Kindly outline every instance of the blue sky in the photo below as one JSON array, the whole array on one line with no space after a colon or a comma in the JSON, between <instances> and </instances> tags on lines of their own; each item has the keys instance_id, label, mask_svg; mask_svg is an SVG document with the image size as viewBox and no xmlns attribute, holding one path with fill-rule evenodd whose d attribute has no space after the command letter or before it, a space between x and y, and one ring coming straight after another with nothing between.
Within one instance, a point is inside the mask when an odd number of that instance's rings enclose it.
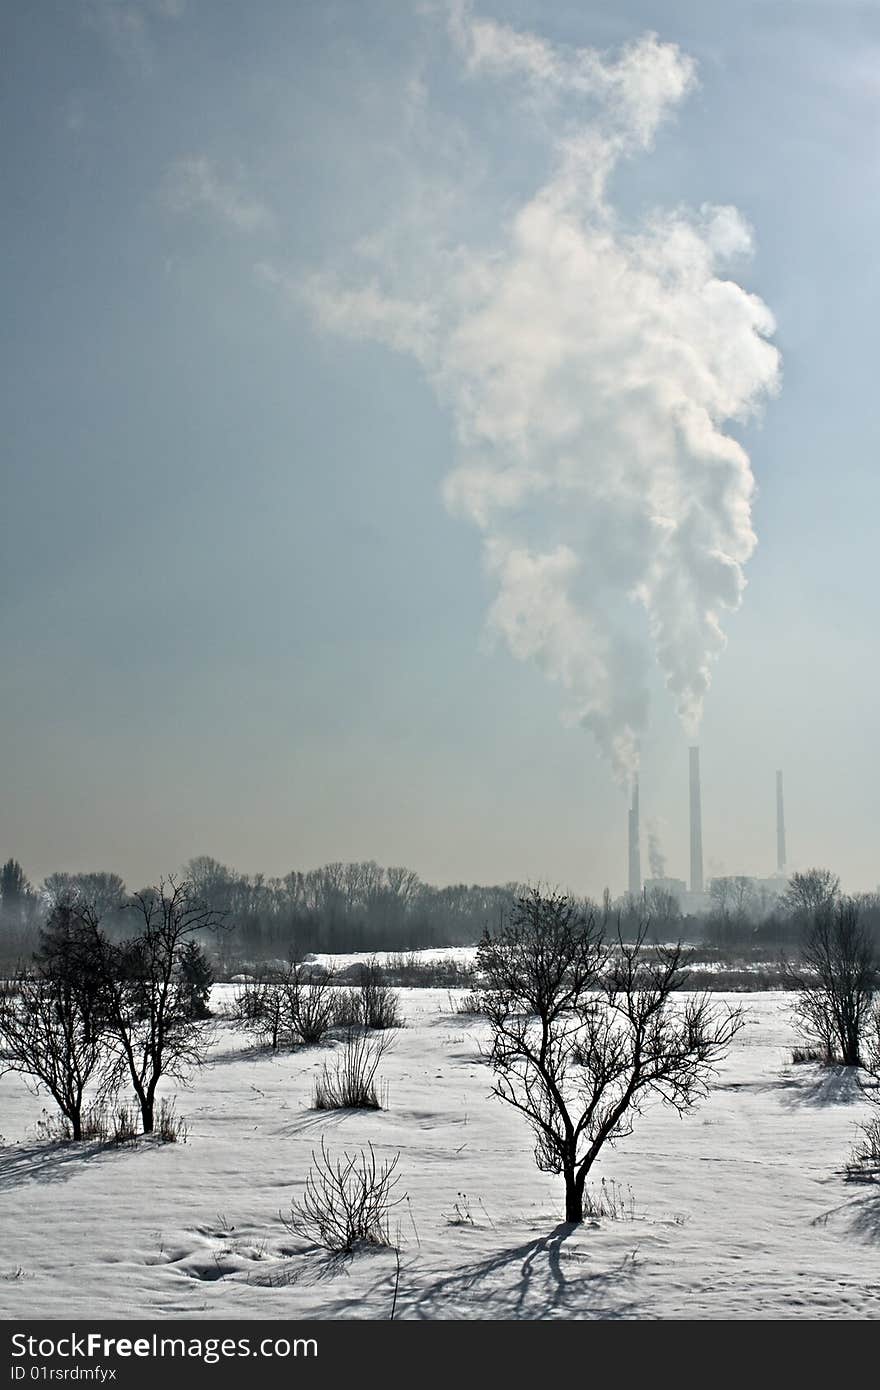
<instances>
[{"instance_id":1,"label":"blue sky","mask_svg":"<svg viewBox=\"0 0 880 1390\"><path fill-rule=\"evenodd\" d=\"M783 375L752 420L718 426L746 448L757 485L742 607L720 616L728 645L715 659L700 728L707 871L765 873L774 867L774 769L784 768L791 862L830 864L852 889L878 884L877 422L875 403L880 15L871 3L487 3L472 9L436 4L71 0L5 8L3 107L5 433L3 455L0 853L20 858L33 879L56 869L114 868L139 884L201 852L269 874L350 857L408 864L433 882L542 878L592 892L625 886L625 792L581 713L593 695L576 671L574 723L560 679L569 648L519 658L496 608L501 581L485 557L493 537L449 499L449 474L477 467L465 430L469 362L450 348L473 305L448 307L467 274L504 263L516 215L558 184L559 148L575 131L612 129L583 72L602 83L646 32L696 75L645 143L616 160L603 201L622 245L662 210L689 225L705 205L734 207L753 231L753 250L718 272L770 307ZM578 602L634 644L648 709L639 732L643 818L655 818L670 872L685 875L688 740L643 621L624 590L590 594L590 500L563 520L540 516L526 493L515 520L533 548L571 547L586 567ZM429 358L386 310L404 301L450 319L444 348ZM616 477L597 435L573 459ZM618 666L619 711L633 693ZM380 297L365 320L364 286Z\"/></svg>"}]
</instances>

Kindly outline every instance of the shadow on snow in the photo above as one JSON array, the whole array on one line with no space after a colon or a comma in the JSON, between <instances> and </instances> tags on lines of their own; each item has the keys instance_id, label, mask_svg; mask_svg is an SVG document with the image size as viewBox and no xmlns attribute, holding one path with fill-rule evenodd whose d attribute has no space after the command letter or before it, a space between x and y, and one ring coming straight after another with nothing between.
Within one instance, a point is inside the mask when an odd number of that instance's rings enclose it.
<instances>
[{"instance_id":1,"label":"shadow on snow","mask_svg":"<svg viewBox=\"0 0 880 1390\"><path fill-rule=\"evenodd\" d=\"M621 1297L621 1281L637 1268L633 1255L628 1255L617 1268L601 1273L587 1274L571 1273L571 1263L587 1261L588 1255L567 1251L567 1270L563 1263L564 1242L584 1227L562 1222L546 1236L498 1252L454 1274L435 1281L415 1295L408 1295L401 1280L398 1316L429 1319L461 1316L460 1303L467 1305L469 1317L478 1309L483 1317L529 1320L558 1316L581 1318L629 1318L641 1313L636 1304Z\"/></svg>"}]
</instances>

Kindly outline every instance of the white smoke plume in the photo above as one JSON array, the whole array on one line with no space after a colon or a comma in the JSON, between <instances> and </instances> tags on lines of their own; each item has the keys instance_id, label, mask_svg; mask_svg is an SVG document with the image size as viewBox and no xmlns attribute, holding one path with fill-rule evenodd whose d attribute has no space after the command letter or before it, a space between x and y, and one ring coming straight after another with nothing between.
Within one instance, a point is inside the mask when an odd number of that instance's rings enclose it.
<instances>
[{"instance_id":1,"label":"white smoke plume","mask_svg":"<svg viewBox=\"0 0 880 1390\"><path fill-rule=\"evenodd\" d=\"M318 274L290 285L326 329L377 341L417 358L454 418L459 456L445 486L446 503L483 532L487 568L498 588L487 621L516 657L534 662L564 689L568 716L590 728L621 777L634 770L647 713L647 670L652 650L690 737L698 724L713 662L723 647L722 615L741 603L745 565L756 544L750 521L754 479L746 452L723 426L748 419L778 384L778 353L768 340L775 323L765 304L723 274L724 265L751 252L751 230L732 206L657 211L634 227L618 216L607 193L609 176L620 161L650 150L657 128L695 85L694 64L675 46L648 35L611 57L590 49L565 50L474 14L464 0L448 6L449 33L470 81L506 84L551 141L547 179L513 213L490 250L443 244L439 234L407 248L412 264L372 246L373 269L358 280Z\"/></svg>"},{"instance_id":2,"label":"white smoke plume","mask_svg":"<svg viewBox=\"0 0 880 1390\"><path fill-rule=\"evenodd\" d=\"M647 827L648 839L648 853L651 878L664 878L666 871L666 858L661 845L658 820L652 818Z\"/></svg>"}]
</instances>

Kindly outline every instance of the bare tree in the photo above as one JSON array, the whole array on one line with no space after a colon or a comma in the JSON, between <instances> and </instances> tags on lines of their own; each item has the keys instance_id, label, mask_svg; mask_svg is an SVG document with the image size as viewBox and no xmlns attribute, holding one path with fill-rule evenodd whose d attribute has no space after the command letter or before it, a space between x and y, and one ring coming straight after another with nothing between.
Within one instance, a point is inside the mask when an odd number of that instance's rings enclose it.
<instances>
[{"instance_id":1,"label":"bare tree","mask_svg":"<svg viewBox=\"0 0 880 1390\"><path fill-rule=\"evenodd\" d=\"M70 1132L74 1140L81 1140L84 1101L87 1089L93 1082L99 1092L107 1081L105 1069L107 1055L100 1034L92 1030L79 1008L74 992L68 987L60 987L38 975L21 974L13 983L9 993L0 998L0 1071L18 1072L31 1082L35 1091L47 1090L70 1125Z\"/></svg>"},{"instance_id":2,"label":"bare tree","mask_svg":"<svg viewBox=\"0 0 880 1390\"><path fill-rule=\"evenodd\" d=\"M873 997L878 985L877 958L872 938L861 922L859 902L846 896L823 901L814 911L798 965L784 963L790 986L796 989L798 997L794 1009L796 1025L803 1036L820 1047L826 1061L851 1066L860 1066L863 1039L870 1017Z\"/></svg>"},{"instance_id":3,"label":"bare tree","mask_svg":"<svg viewBox=\"0 0 880 1390\"><path fill-rule=\"evenodd\" d=\"M754 881L746 875L735 875L732 880L732 889L733 911L736 918L741 922L745 921L749 916L753 908L756 898Z\"/></svg>"},{"instance_id":4,"label":"bare tree","mask_svg":"<svg viewBox=\"0 0 880 1390\"><path fill-rule=\"evenodd\" d=\"M839 877L829 870L816 867L793 873L789 881L787 890L780 898L780 906L789 913L808 915L833 903L839 895L840 885Z\"/></svg>"},{"instance_id":5,"label":"bare tree","mask_svg":"<svg viewBox=\"0 0 880 1390\"><path fill-rule=\"evenodd\" d=\"M115 946L95 927L92 934L93 967L101 989L101 1004L111 1048L115 1052L118 1076L129 1077L139 1104L144 1134L153 1131L156 1093L160 1079L167 1075L184 1082L190 1070L203 1064L207 1046L207 1019L193 1016L190 989L179 967L186 943L198 934L223 925L217 913L196 896L190 883L169 878L150 890L134 895L133 908L140 921L139 934Z\"/></svg>"},{"instance_id":6,"label":"bare tree","mask_svg":"<svg viewBox=\"0 0 880 1390\"><path fill-rule=\"evenodd\" d=\"M645 1101L654 1096L683 1113L707 1092L710 1075L744 1021L741 1010L712 1006L706 997L690 995L679 1005L671 997L686 977L682 947L644 949L644 928L632 944L606 944L603 928L568 896L532 889L518 899L497 935L485 934L476 957L485 981L483 1005L493 1033L487 1058L496 1075L493 1093L525 1115L535 1135L538 1168L564 1176L567 1222L583 1221L585 1179L604 1145L630 1133Z\"/></svg>"},{"instance_id":7,"label":"bare tree","mask_svg":"<svg viewBox=\"0 0 880 1390\"><path fill-rule=\"evenodd\" d=\"M681 922L681 908L678 896L673 892L662 887L654 886L646 894L645 905L652 928L657 932L664 932Z\"/></svg>"},{"instance_id":8,"label":"bare tree","mask_svg":"<svg viewBox=\"0 0 880 1390\"><path fill-rule=\"evenodd\" d=\"M36 1090L45 1087L70 1125L72 1137L78 1141L82 1136L83 1107L87 1090L91 1087L98 1099L113 1088L97 992L80 949L88 926L70 906L62 906L53 913L35 956L35 968L30 972L20 972L7 991L0 995L0 1070L20 1072Z\"/></svg>"},{"instance_id":9,"label":"bare tree","mask_svg":"<svg viewBox=\"0 0 880 1390\"><path fill-rule=\"evenodd\" d=\"M721 917L726 917L733 901L733 880L727 876L718 876L711 879L708 886L710 900L712 901L714 909Z\"/></svg>"},{"instance_id":10,"label":"bare tree","mask_svg":"<svg viewBox=\"0 0 880 1390\"><path fill-rule=\"evenodd\" d=\"M51 909L67 904L73 906L77 905L89 907L100 920L123 911L126 900L126 890L124 881L118 874L102 871L85 873L56 872L47 876L42 885L43 896Z\"/></svg>"},{"instance_id":11,"label":"bare tree","mask_svg":"<svg viewBox=\"0 0 880 1390\"><path fill-rule=\"evenodd\" d=\"M202 855L191 858L184 867L185 880L192 885L200 900L218 909L225 904L229 888L235 876L233 872L210 856Z\"/></svg>"}]
</instances>

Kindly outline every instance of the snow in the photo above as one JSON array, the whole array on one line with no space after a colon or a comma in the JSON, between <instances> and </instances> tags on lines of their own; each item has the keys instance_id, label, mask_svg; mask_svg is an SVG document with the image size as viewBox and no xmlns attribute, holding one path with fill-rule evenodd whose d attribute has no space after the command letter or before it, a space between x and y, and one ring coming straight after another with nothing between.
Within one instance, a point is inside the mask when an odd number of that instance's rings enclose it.
<instances>
[{"instance_id":1,"label":"snow","mask_svg":"<svg viewBox=\"0 0 880 1390\"><path fill-rule=\"evenodd\" d=\"M0 1077L0 1230L0 1315L7 1318L389 1318L397 1270L393 1251L367 1251L340 1262L301 1247L278 1220L299 1190L322 1135L331 1153L373 1144L380 1159L400 1152L401 1190L409 1194L395 1214L401 1242L397 1318L847 1318L880 1316L880 1188L846 1183L841 1172L866 1105L851 1074L791 1062L790 995L748 994L749 1025L736 1039L710 1098L685 1120L659 1105L646 1110L629 1138L604 1153L593 1177L618 1184L628 1215L598 1219L574 1229L562 1225L562 1180L537 1172L525 1121L489 1095L490 1073L478 1055L485 1022L451 1014L447 990L401 990L406 1022L381 1066L390 1097L386 1112L314 1112L309 1107L313 1079L328 1055L327 1048L274 1056L256 1052L224 1023L218 1024L211 1065L196 1076L190 1090L169 1086L190 1126L187 1143L118 1149L41 1143L33 1135L43 1104L14 1075Z\"/></svg>"},{"instance_id":2,"label":"snow","mask_svg":"<svg viewBox=\"0 0 880 1390\"><path fill-rule=\"evenodd\" d=\"M319 964L328 969L344 970L350 967L376 962L381 965L402 961L407 963L411 961L418 966L424 966L448 963L462 967L471 966L476 962L477 946L463 946L461 947L424 948L413 950L337 953L309 953L305 958L306 962Z\"/></svg>"}]
</instances>

